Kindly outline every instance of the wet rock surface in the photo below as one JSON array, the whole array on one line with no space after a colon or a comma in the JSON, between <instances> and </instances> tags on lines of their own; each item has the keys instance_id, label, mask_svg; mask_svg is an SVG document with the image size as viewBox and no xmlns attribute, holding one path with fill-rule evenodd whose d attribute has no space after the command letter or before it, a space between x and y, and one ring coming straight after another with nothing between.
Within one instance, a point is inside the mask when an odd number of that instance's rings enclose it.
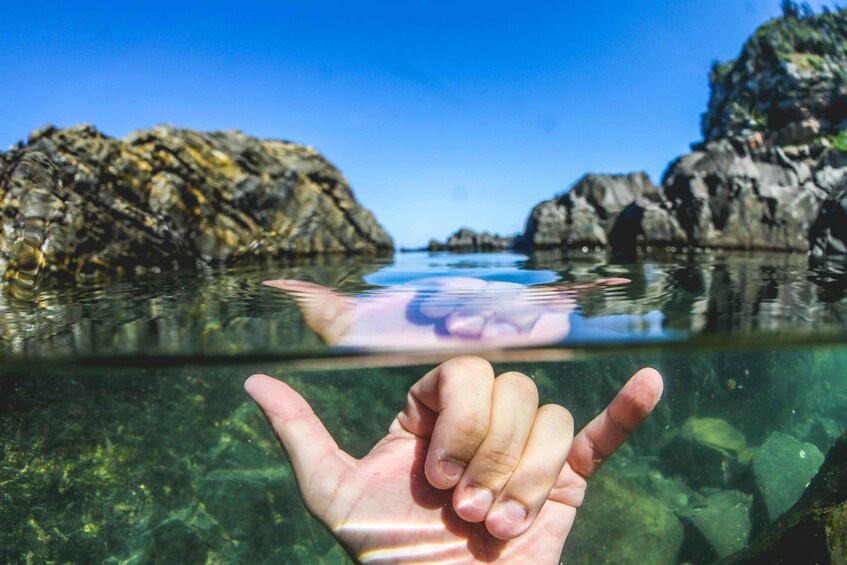
<instances>
[{"instance_id":1,"label":"wet rock surface","mask_svg":"<svg viewBox=\"0 0 847 565\"><path fill-rule=\"evenodd\" d=\"M27 143L14 148L0 158L0 206L5 228L0 236L0 268L19 291L32 290L49 280L74 279L95 273L134 273L151 269L169 269L249 257L302 256L329 253L376 253L392 250L392 241L369 212L359 205L342 174L311 147L283 141L256 139L238 131L201 132L167 126L135 131L122 140L106 136L90 125L61 129L50 127L32 133Z\"/></svg>"},{"instance_id":2,"label":"wet rock surface","mask_svg":"<svg viewBox=\"0 0 847 565\"><path fill-rule=\"evenodd\" d=\"M576 557L583 563L609 563L632 564L641 563L674 564L683 540L683 526L670 508L661 500L651 495L635 483L612 472L603 472L593 479L579 516L570 535L563 556L565 563Z\"/></svg>"},{"instance_id":3,"label":"wet rock surface","mask_svg":"<svg viewBox=\"0 0 847 565\"><path fill-rule=\"evenodd\" d=\"M789 435L779 432L773 432L755 453L752 460L752 468L757 490L767 511L769 520L774 520L790 509L800 497L822 464L824 457L815 445L797 440Z\"/></svg>"},{"instance_id":4,"label":"wet rock surface","mask_svg":"<svg viewBox=\"0 0 847 565\"><path fill-rule=\"evenodd\" d=\"M682 468L698 467L699 471L690 478L689 486L696 487L727 488L734 484L743 470L750 461L751 455L744 435L724 420L719 418L706 417L702 418L688 418L678 430L668 434L661 449L663 467L672 473Z\"/></svg>"},{"instance_id":5,"label":"wet rock surface","mask_svg":"<svg viewBox=\"0 0 847 565\"><path fill-rule=\"evenodd\" d=\"M681 513L686 527L695 530L697 535L701 536L705 545L714 551L715 557L725 557L745 547L748 541L751 529L750 511L753 496L739 491L727 490L714 493L693 504ZM708 555L708 549L693 547L689 550L696 555ZM688 542L694 546L693 541Z\"/></svg>"},{"instance_id":6,"label":"wet rock surface","mask_svg":"<svg viewBox=\"0 0 847 565\"><path fill-rule=\"evenodd\" d=\"M847 434L843 434L834 445L808 487L794 506L746 548L721 562L725 564L756 563L830 563L837 564L847 562Z\"/></svg>"}]
</instances>

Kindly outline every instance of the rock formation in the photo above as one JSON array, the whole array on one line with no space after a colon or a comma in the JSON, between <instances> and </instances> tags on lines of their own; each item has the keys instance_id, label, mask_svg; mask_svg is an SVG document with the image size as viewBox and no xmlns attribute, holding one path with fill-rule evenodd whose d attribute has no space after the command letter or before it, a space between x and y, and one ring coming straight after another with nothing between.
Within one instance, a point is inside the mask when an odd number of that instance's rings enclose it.
<instances>
[{"instance_id":1,"label":"rock formation","mask_svg":"<svg viewBox=\"0 0 847 565\"><path fill-rule=\"evenodd\" d=\"M533 208L518 246L527 249L599 247L632 252L638 246L662 246L810 252L817 256L847 254L847 94L847 10L817 15L787 8L785 16L764 24L747 42L736 60L714 66L711 75L711 99L702 119L704 142L693 145L693 152L674 161L665 173L660 191L641 173L626 175L586 175L566 193Z\"/></svg>"},{"instance_id":2,"label":"rock formation","mask_svg":"<svg viewBox=\"0 0 847 565\"><path fill-rule=\"evenodd\" d=\"M678 223L668 212L669 206L657 188L644 172L625 175L585 175L567 192L552 200L543 202L533 209L527 222L525 231L515 244L521 250L535 249L612 247L616 249L634 248L638 243L660 242L671 244L684 241L685 236Z\"/></svg>"},{"instance_id":3,"label":"rock formation","mask_svg":"<svg viewBox=\"0 0 847 565\"><path fill-rule=\"evenodd\" d=\"M510 237L503 237L497 234L491 234L487 232L478 233L473 230L466 228L461 228L454 233L443 243L433 239L427 244L427 250L431 252L445 251L458 252L481 252L500 251L509 249L512 245L514 238Z\"/></svg>"},{"instance_id":4,"label":"rock formation","mask_svg":"<svg viewBox=\"0 0 847 565\"><path fill-rule=\"evenodd\" d=\"M327 253L373 253L392 250L393 242L369 212L358 204L342 174L311 147L277 140L260 140L236 131L203 133L164 125L134 132L122 140L110 138L87 124L66 129L48 127L33 133L27 142L0 156L0 204L5 228L0 236L0 269L19 291L36 288L48 279L74 279L86 274L131 272L154 268L166 269L251 256L300 256Z\"/></svg>"},{"instance_id":5,"label":"rock formation","mask_svg":"<svg viewBox=\"0 0 847 565\"><path fill-rule=\"evenodd\" d=\"M844 563L847 558L847 434L843 434L829 452L824 462L799 500L748 547L720 562L725 564L746 563L786 563L795 562L818 563Z\"/></svg>"}]
</instances>

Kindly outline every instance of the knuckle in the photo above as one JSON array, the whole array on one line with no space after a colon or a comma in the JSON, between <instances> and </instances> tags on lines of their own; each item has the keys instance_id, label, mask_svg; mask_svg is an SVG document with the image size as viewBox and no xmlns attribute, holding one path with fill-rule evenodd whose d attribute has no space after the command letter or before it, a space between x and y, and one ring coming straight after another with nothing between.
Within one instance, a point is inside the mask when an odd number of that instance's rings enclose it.
<instances>
[{"instance_id":1,"label":"knuckle","mask_svg":"<svg viewBox=\"0 0 847 565\"><path fill-rule=\"evenodd\" d=\"M480 454L482 465L487 472L499 475L507 475L512 473L518 464L520 450L516 451L507 447L496 447L484 449Z\"/></svg>"},{"instance_id":2,"label":"knuckle","mask_svg":"<svg viewBox=\"0 0 847 565\"><path fill-rule=\"evenodd\" d=\"M448 379L458 378L462 379L475 378L481 378L488 379L493 378L493 369L490 363L482 358L470 355L464 355L447 360L442 366L441 372L444 377Z\"/></svg>"},{"instance_id":3,"label":"knuckle","mask_svg":"<svg viewBox=\"0 0 847 565\"><path fill-rule=\"evenodd\" d=\"M454 430L454 437L462 438L464 440L469 440L473 442L477 445L481 444L488 432L488 422L479 416L467 415L461 420L456 422Z\"/></svg>"},{"instance_id":4,"label":"knuckle","mask_svg":"<svg viewBox=\"0 0 847 565\"><path fill-rule=\"evenodd\" d=\"M523 396L529 399L535 399L536 405L538 401L538 391L535 383L530 377L518 372L512 371L502 374L499 378L503 384L510 387L514 392Z\"/></svg>"},{"instance_id":5,"label":"knuckle","mask_svg":"<svg viewBox=\"0 0 847 565\"><path fill-rule=\"evenodd\" d=\"M522 488L528 488L532 490L550 489L558 475L558 471L554 473L551 468L542 466L537 464L527 463L522 463L519 470L520 483Z\"/></svg>"},{"instance_id":6,"label":"knuckle","mask_svg":"<svg viewBox=\"0 0 847 565\"><path fill-rule=\"evenodd\" d=\"M562 406L554 404L547 404L538 409L538 417L543 419L562 431L573 431L574 427L574 422L572 414L567 409Z\"/></svg>"}]
</instances>

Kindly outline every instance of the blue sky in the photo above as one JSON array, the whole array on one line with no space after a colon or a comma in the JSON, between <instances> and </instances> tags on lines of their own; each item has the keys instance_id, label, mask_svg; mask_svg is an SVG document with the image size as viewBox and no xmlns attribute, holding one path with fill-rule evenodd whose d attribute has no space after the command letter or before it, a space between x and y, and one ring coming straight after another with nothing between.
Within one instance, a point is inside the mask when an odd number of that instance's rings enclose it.
<instances>
[{"instance_id":1,"label":"blue sky","mask_svg":"<svg viewBox=\"0 0 847 565\"><path fill-rule=\"evenodd\" d=\"M286 139L315 146L347 176L358 199L374 213L400 246L421 246L431 237L444 238L460 226L509 234L520 231L532 206L566 189L584 173L646 170L657 183L666 164L700 138L699 119L708 98L707 75L712 61L736 57L744 40L759 24L779 14L778 0L535 2L428 2L363 0L343 2L201 3L182 7L150 1L116 9L113 3L60 2L8 3L0 20L0 147L8 147L44 124L92 123L109 135L122 136L132 130L164 122L200 129L240 129L255 136Z\"/></svg>"}]
</instances>

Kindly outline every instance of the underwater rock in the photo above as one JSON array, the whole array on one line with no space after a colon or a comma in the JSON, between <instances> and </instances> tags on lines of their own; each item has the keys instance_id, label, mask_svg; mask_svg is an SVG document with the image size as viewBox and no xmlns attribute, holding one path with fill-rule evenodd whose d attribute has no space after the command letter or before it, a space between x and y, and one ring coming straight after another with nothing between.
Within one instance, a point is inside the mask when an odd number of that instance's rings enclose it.
<instances>
[{"instance_id":1,"label":"underwater rock","mask_svg":"<svg viewBox=\"0 0 847 565\"><path fill-rule=\"evenodd\" d=\"M775 520L792 506L802 494L811 479L819 469L824 459L823 455L817 447L811 443L801 442L786 434L779 432L772 432L763 445L755 451L752 460L752 467L756 488L763 501L770 520Z\"/></svg>"},{"instance_id":2,"label":"underwater rock","mask_svg":"<svg viewBox=\"0 0 847 565\"><path fill-rule=\"evenodd\" d=\"M670 508L657 498L650 495L633 481L615 473L611 468L603 470L591 480L587 495L566 546L563 556L564 562L595 563L637 564L648 563L658 565L675 563L683 538L683 526Z\"/></svg>"},{"instance_id":3,"label":"underwater rock","mask_svg":"<svg viewBox=\"0 0 847 565\"><path fill-rule=\"evenodd\" d=\"M717 557L725 557L741 549L746 546L751 530L750 509L752 505L753 496L734 490L717 492L690 506L682 513L686 525L695 530L715 553ZM703 553L692 549L692 553Z\"/></svg>"},{"instance_id":4,"label":"underwater rock","mask_svg":"<svg viewBox=\"0 0 847 565\"><path fill-rule=\"evenodd\" d=\"M462 228L450 235L446 242L442 243L434 239L431 239L426 249L431 252L446 251L457 252L481 252L502 251L511 248L514 238L512 237L503 237L497 234L491 234L488 232L483 232L479 233L473 230L466 228Z\"/></svg>"},{"instance_id":5,"label":"underwater rock","mask_svg":"<svg viewBox=\"0 0 847 565\"><path fill-rule=\"evenodd\" d=\"M199 479L197 489L200 499L208 513L220 524L230 537L237 539L265 539L263 536L274 537L274 529L282 527L283 517L280 513L289 503L298 504L296 485L288 467L281 464L277 468L214 470Z\"/></svg>"},{"instance_id":6,"label":"underwater rock","mask_svg":"<svg viewBox=\"0 0 847 565\"><path fill-rule=\"evenodd\" d=\"M89 124L62 129L50 126L32 133L28 141L0 156L0 207L7 227L0 236L0 269L21 291L36 288L47 280L72 279L94 273L133 273L146 269L169 269L245 257L305 256L326 253L375 253L392 250L393 242L369 212L359 205L343 175L312 147L276 140L260 140L237 131L200 132L166 125L135 131L122 140L107 137Z\"/></svg>"},{"instance_id":7,"label":"underwater rock","mask_svg":"<svg viewBox=\"0 0 847 565\"><path fill-rule=\"evenodd\" d=\"M844 428L837 422L831 419L823 417L816 417L809 429L807 440L814 444L824 453L828 451L840 435L844 432Z\"/></svg>"},{"instance_id":8,"label":"underwater rock","mask_svg":"<svg viewBox=\"0 0 847 565\"><path fill-rule=\"evenodd\" d=\"M691 417L679 429L669 433L663 440L661 451L662 464L666 467L668 472L684 473L687 469L698 468L697 474L689 474L689 487L712 487L723 488L733 485L750 461L751 454L743 434L722 419L709 417L697 418Z\"/></svg>"},{"instance_id":9,"label":"underwater rock","mask_svg":"<svg viewBox=\"0 0 847 565\"><path fill-rule=\"evenodd\" d=\"M173 562L174 556L178 556L182 562L191 563L203 563L208 561L211 556L214 560L217 547L221 545L219 541L225 534L202 509L193 508L180 511L167 518L154 527L149 534L149 543L143 551L145 563L167 564Z\"/></svg>"},{"instance_id":10,"label":"underwater rock","mask_svg":"<svg viewBox=\"0 0 847 565\"><path fill-rule=\"evenodd\" d=\"M786 563L829 563L838 564L847 563L847 432L837 441L827 455L819 470L794 506L784 514L746 548L724 560L722 564L757 563L765 564Z\"/></svg>"}]
</instances>

